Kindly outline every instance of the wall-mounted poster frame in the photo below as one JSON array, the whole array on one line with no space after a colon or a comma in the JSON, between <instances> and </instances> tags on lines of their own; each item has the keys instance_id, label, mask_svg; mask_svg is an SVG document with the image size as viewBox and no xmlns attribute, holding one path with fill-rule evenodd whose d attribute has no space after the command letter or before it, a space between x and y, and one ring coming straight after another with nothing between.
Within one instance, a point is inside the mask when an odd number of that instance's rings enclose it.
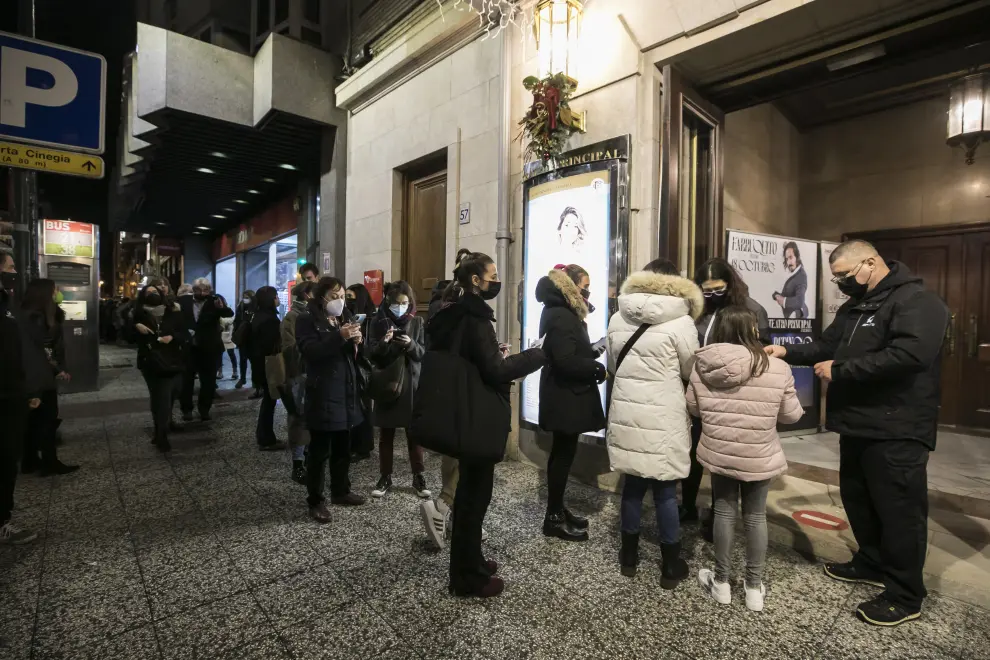
<instances>
[{"instance_id":1,"label":"wall-mounted poster frame","mask_svg":"<svg viewBox=\"0 0 990 660\"><path fill-rule=\"evenodd\" d=\"M597 310L587 318L590 339L593 343L606 334L609 319L617 307L618 290L628 271L628 194L630 137L625 135L568 152L559 157L556 169L536 171L523 184L523 281L520 286L519 309L522 348L530 346L538 337L539 321L543 306L535 300L536 283L557 264L577 263L586 269L591 277L591 302ZM538 431L540 371L526 378L522 383L519 410L521 427ZM600 434L585 436L586 441L602 445L605 433L603 429ZM607 398L604 384L601 389L603 406Z\"/></svg>"}]
</instances>

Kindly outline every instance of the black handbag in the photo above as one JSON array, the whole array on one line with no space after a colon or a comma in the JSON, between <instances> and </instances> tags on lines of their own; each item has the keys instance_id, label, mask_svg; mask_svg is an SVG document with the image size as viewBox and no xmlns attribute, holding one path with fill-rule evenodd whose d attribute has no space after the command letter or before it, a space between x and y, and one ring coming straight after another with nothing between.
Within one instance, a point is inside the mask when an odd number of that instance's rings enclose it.
<instances>
[{"instance_id":1,"label":"black handbag","mask_svg":"<svg viewBox=\"0 0 990 660\"><path fill-rule=\"evenodd\" d=\"M250 337L251 324L254 315L246 312L240 324L232 334L232 341L237 347L242 349L246 347Z\"/></svg>"},{"instance_id":2,"label":"black handbag","mask_svg":"<svg viewBox=\"0 0 990 660\"><path fill-rule=\"evenodd\" d=\"M449 350L428 350L423 358L419 384L414 401L412 420L407 432L413 441L429 450L460 460L483 462L499 462L503 459L508 435L511 427L511 411L508 399L497 390L483 381L478 368L461 354L461 347L466 321L462 321Z\"/></svg>"},{"instance_id":3,"label":"black handbag","mask_svg":"<svg viewBox=\"0 0 990 660\"><path fill-rule=\"evenodd\" d=\"M403 391L409 376L409 371L405 355L399 355L390 363L383 367L372 366L366 392L374 401L381 403L392 403L399 399Z\"/></svg>"}]
</instances>

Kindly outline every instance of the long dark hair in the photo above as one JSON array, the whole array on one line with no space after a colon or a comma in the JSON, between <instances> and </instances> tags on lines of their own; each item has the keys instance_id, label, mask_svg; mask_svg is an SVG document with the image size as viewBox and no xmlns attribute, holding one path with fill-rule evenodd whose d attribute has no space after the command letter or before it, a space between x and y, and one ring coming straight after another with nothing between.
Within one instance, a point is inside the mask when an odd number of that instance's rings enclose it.
<instances>
[{"instance_id":1,"label":"long dark hair","mask_svg":"<svg viewBox=\"0 0 990 660\"><path fill-rule=\"evenodd\" d=\"M718 313L712 335L712 342L717 343L726 343L744 346L752 355L752 366L751 375L756 378L766 372L769 367L769 359L759 338L758 321L757 316L746 307L733 305L725 308Z\"/></svg>"},{"instance_id":2,"label":"long dark hair","mask_svg":"<svg viewBox=\"0 0 990 660\"><path fill-rule=\"evenodd\" d=\"M367 288L362 284L354 284L347 287L347 290L354 293L355 299L353 312L357 314L363 313L371 317L376 313L376 307Z\"/></svg>"},{"instance_id":3,"label":"long dark hair","mask_svg":"<svg viewBox=\"0 0 990 660\"><path fill-rule=\"evenodd\" d=\"M138 309L143 308L148 305L147 298L149 289L154 289L161 296L163 304L166 304L166 310L168 306L165 295L158 284L151 283L149 282L146 286L141 289L136 299L136 305Z\"/></svg>"},{"instance_id":4,"label":"long dark hair","mask_svg":"<svg viewBox=\"0 0 990 660\"><path fill-rule=\"evenodd\" d=\"M695 282L700 288L705 281L712 280L723 280L727 285L728 305L746 307L749 295L748 287L728 261L723 258L717 257L708 260L698 268L695 277Z\"/></svg>"},{"instance_id":5,"label":"long dark hair","mask_svg":"<svg viewBox=\"0 0 990 660\"><path fill-rule=\"evenodd\" d=\"M255 299L255 303L258 311L275 311L279 306L278 291L274 287L268 286L263 286L256 292Z\"/></svg>"},{"instance_id":6,"label":"long dark hair","mask_svg":"<svg viewBox=\"0 0 990 660\"><path fill-rule=\"evenodd\" d=\"M446 303L455 301L465 292L475 292L472 277L476 275L482 280L489 265L493 264L494 260L486 254L478 252L473 252L463 256L453 271L454 279L444 292L443 299Z\"/></svg>"},{"instance_id":7,"label":"long dark hair","mask_svg":"<svg viewBox=\"0 0 990 660\"><path fill-rule=\"evenodd\" d=\"M30 281L27 285L21 304L21 309L26 312L32 312L42 316L48 329L54 328L57 308L54 298L56 290L56 284L54 280L45 278L39 278Z\"/></svg>"},{"instance_id":8,"label":"long dark hair","mask_svg":"<svg viewBox=\"0 0 990 660\"><path fill-rule=\"evenodd\" d=\"M783 249L783 262L785 266L787 262L786 253L788 249L792 250L796 261L796 265L802 265L802 262L799 247L795 241L789 241L784 244Z\"/></svg>"}]
</instances>

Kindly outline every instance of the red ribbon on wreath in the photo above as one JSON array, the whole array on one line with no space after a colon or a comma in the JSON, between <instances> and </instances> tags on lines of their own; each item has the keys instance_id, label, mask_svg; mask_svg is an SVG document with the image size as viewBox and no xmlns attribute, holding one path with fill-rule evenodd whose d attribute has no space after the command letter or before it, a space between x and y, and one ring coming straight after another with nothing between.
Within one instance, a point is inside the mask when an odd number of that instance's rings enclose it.
<instances>
[{"instance_id":1,"label":"red ribbon on wreath","mask_svg":"<svg viewBox=\"0 0 990 660\"><path fill-rule=\"evenodd\" d=\"M556 130L557 124L560 100L560 89L548 85L543 87L543 90L541 94L534 95L537 103L543 103L547 110L549 121L549 131Z\"/></svg>"}]
</instances>

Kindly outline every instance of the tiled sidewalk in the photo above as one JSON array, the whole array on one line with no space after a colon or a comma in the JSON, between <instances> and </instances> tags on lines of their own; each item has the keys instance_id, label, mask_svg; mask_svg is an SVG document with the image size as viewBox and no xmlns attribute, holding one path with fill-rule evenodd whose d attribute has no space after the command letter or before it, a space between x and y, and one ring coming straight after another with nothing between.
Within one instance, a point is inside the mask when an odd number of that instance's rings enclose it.
<instances>
[{"instance_id":1,"label":"tiled sidewalk","mask_svg":"<svg viewBox=\"0 0 990 660\"><path fill-rule=\"evenodd\" d=\"M465 602L446 596L447 553L431 551L424 541L416 498L408 488L405 455L396 455L398 492L358 509L334 509L334 522L323 528L306 519L303 488L288 480L289 456L257 452L253 440L256 404L239 401L219 405L210 428L194 425L173 440L175 452L169 461L152 450L147 412L66 419L62 460L83 464L79 473L54 479L21 478L17 493L16 521L45 531L29 548L0 550L0 657L4 660L201 658L206 659L353 658L357 659L578 658L775 658L964 659L990 658L990 611L933 593L921 621L890 630L871 629L855 620L852 610L872 592L826 580L819 567L790 550L772 545L766 573L767 611L756 615L744 609L737 577L734 603L726 608L704 598L692 579L672 593L659 589L658 549L650 509L639 577L629 581L617 572L618 497L576 483L569 488L572 507L591 516L592 541L578 546L544 539L540 531L546 495L541 472L510 462L497 468L495 497L486 524L491 535L488 552L501 563L508 587L503 598L490 602ZM690 528L685 539L693 572L713 562L712 550ZM355 489L367 492L377 479L376 464L368 460L351 469ZM428 460L431 487L439 488L439 460ZM743 566L740 538L735 566Z\"/></svg>"}]
</instances>

